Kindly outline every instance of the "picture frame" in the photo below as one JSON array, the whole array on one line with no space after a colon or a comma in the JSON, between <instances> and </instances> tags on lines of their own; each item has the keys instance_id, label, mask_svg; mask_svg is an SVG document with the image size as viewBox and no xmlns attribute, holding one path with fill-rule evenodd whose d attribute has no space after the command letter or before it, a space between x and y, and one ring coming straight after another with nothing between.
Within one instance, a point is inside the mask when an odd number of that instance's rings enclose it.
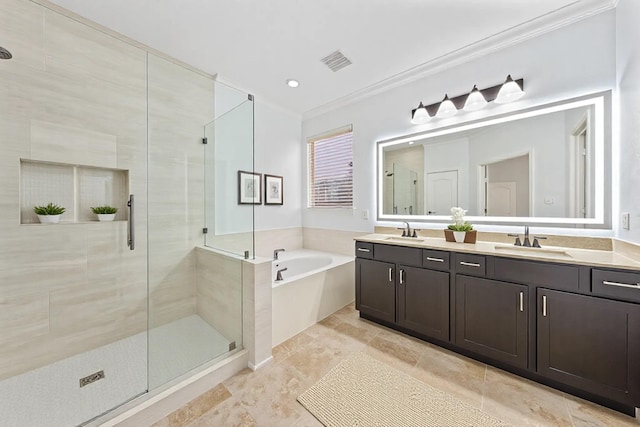
<instances>
[{"instance_id":1,"label":"picture frame","mask_svg":"<svg viewBox=\"0 0 640 427\"><path fill-rule=\"evenodd\" d=\"M238 170L238 204L244 204L261 205L262 201L261 197L262 193L262 189L261 185L262 179L262 174L258 173Z\"/></svg>"},{"instance_id":2,"label":"picture frame","mask_svg":"<svg viewBox=\"0 0 640 427\"><path fill-rule=\"evenodd\" d=\"M264 196L265 201L265 205L283 205L283 177L274 175L264 174L265 190Z\"/></svg>"}]
</instances>

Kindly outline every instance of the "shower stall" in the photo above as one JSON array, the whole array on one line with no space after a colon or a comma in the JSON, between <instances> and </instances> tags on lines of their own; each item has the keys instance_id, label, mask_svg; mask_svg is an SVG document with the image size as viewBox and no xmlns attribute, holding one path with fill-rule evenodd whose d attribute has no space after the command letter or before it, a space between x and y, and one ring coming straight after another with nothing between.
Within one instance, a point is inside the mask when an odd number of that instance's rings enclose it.
<instances>
[{"instance_id":1,"label":"shower stall","mask_svg":"<svg viewBox=\"0 0 640 427\"><path fill-rule=\"evenodd\" d=\"M124 404L163 390L242 349L242 259L253 256L253 205L237 204L238 171L253 171L253 97L221 84L211 77L95 29L90 25L30 1L10 0L0 4L0 42L14 56L0 64L0 235L0 426L75 426L89 423ZM40 224L32 207L52 202L66 207L59 224ZM119 208L113 222L98 222L90 207L107 205Z\"/></svg>"}]
</instances>

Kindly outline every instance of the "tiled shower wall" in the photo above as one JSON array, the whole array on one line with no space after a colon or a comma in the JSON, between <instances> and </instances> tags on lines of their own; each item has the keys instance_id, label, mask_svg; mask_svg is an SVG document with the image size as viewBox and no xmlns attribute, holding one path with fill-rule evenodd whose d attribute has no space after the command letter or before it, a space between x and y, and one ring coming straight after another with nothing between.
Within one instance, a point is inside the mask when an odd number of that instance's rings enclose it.
<instances>
[{"instance_id":1,"label":"tiled shower wall","mask_svg":"<svg viewBox=\"0 0 640 427\"><path fill-rule=\"evenodd\" d=\"M195 312L195 263L192 246L202 241L202 150L199 142L203 125L213 117L213 79L149 54L149 77L147 81L147 51L28 0L3 0L0 4L0 40L15 56L11 61L0 61L0 274L0 380L146 330L147 324L147 196L149 201L150 256L150 308L158 314L151 317L152 327ZM136 195L136 250L127 249L127 221L104 223L95 222L53 225L20 224L20 159L74 164L128 170L129 191ZM147 195L147 165L154 179ZM149 113L149 139L152 149L147 153L147 113Z\"/></svg>"}]
</instances>

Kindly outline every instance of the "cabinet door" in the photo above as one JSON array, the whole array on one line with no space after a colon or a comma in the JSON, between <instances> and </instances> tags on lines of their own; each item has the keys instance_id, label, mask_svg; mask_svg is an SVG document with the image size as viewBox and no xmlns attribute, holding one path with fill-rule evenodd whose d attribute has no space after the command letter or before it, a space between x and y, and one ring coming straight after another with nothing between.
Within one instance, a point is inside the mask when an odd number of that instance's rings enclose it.
<instances>
[{"instance_id":1,"label":"cabinet door","mask_svg":"<svg viewBox=\"0 0 640 427\"><path fill-rule=\"evenodd\" d=\"M594 297L544 289L538 289L537 335L538 373L547 377L614 400L633 403L637 406L638 400L638 385L640 378L638 374L640 330L639 326L640 306L633 304L614 301Z\"/></svg>"},{"instance_id":2,"label":"cabinet door","mask_svg":"<svg viewBox=\"0 0 640 427\"><path fill-rule=\"evenodd\" d=\"M356 309L362 313L390 323L395 321L395 264L391 263L361 259L356 259Z\"/></svg>"},{"instance_id":3,"label":"cabinet door","mask_svg":"<svg viewBox=\"0 0 640 427\"><path fill-rule=\"evenodd\" d=\"M522 368L527 368L527 342L528 338L527 315L527 298L528 290L527 286L460 275L456 275L456 326L455 336L456 344L481 355Z\"/></svg>"},{"instance_id":4,"label":"cabinet door","mask_svg":"<svg viewBox=\"0 0 640 427\"><path fill-rule=\"evenodd\" d=\"M399 266L397 291L398 305L398 324L419 333L444 341L449 341L449 273L405 266Z\"/></svg>"}]
</instances>

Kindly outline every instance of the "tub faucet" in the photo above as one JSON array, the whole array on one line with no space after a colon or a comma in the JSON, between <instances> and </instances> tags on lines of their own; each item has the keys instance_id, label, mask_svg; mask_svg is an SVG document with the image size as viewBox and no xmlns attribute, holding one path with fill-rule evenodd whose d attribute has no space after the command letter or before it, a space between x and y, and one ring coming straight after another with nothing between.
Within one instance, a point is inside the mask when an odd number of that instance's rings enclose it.
<instances>
[{"instance_id":1,"label":"tub faucet","mask_svg":"<svg viewBox=\"0 0 640 427\"><path fill-rule=\"evenodd\" d=\"M283 248L279 249L275 249L273 252L273 258L274 260L278 260L278 256L279 252L283 252L286 250Z\"/></svg>"},{"instance_id":2,"label":"tub faucet","mask_svg":"<svg viewBox=\"0 0 640 427\"><path fill-rule=\"evenodd\" d=\"M281 281L283 280L282 273L283 272L287 270L287 268L284 268L277 270L276 279L276 281Z\"/></svg>"}]
</instances>

